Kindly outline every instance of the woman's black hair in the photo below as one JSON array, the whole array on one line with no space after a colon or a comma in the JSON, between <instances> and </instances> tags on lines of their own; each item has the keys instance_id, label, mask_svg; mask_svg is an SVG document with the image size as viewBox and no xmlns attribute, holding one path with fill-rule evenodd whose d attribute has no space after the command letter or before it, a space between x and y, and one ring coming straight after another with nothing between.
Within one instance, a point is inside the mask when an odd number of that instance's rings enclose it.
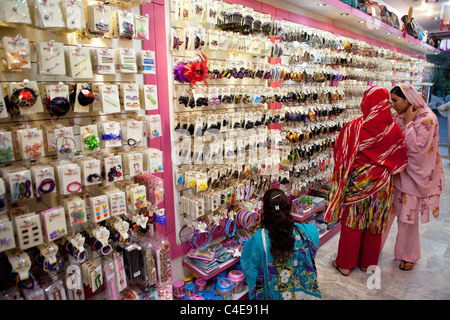
<instances>
[{"instance_id":1,"label":"woman's black hair","mask_svg":"<svg viewBox=\"0 0 450 320\"><path fill-rule=\"evenodd\" d=\"M284 192L278 189L268 189L263 196L263 216L262 223L263 227L267 229L271 243L271 253L276 263L279 263L284 261L291 255L295 240L293 236L294 221L290 213L290 208L291 206Z\"/></svg>"},{"instance_id":2,"label":"woman's black hair","mask_svg":"<svg viewBox=\"0 0 450 320\"><path fill-rule=\"evenodd\" d=\"M394 94L403 99L407 99L403 92L399 86L396 86L392 88L390 92L392 94Z\"/></svg>"}]
</instances>

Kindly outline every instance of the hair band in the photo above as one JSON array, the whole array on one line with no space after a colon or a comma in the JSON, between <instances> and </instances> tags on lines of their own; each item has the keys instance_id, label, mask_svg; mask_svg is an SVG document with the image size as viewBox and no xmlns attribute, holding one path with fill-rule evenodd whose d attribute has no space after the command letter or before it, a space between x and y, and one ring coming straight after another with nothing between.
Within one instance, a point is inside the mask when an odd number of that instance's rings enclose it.
<instances>
[{"instance_id":1,"label":"hair band","mask_svg":"<svg viewBox=\"0 0 450 320\"><path fill-rule=\"evenodd\" d=\"M55 187L55 183L53 179L49 178L42 180L37 190L39 195L42 196L49 193L53 191ZM50 186L46 189L44 189L45 184Z\"/></svg>"},{"instance_id":2,"label":"hair band","mask_svg":"<svg viewBox=\"0 0 450 320\"><path fill-rule=\"evenodd\" d=\"M67 186L67 191L71 193L75 193L80 191L82 187L81 183L77 181L76 181L69 183ZM77 185L79 187L75 190L71 190L71 186L73 185Z\"/></svg>"}]
</instances>

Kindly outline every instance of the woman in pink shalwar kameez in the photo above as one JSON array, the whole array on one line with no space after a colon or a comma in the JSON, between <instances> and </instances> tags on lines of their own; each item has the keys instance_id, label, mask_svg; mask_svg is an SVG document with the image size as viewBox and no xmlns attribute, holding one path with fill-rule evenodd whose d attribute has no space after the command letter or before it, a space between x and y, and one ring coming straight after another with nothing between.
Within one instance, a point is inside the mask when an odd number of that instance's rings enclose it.
<instances>
[{"instance_id":1,"label":"woman in pink shalwar kameez","mask_svg":"<svg viewBox=\"0 0 450 320\"><path fill-rule=\"evenodd\" d=\"M430 211L437 221L439 214L439 199L444 186L444 176L439 149L439 129L437 117L427 105L416 89L409 82L395 87L391 91L392 106L397 112L394 119L403 131L408 157L408 165L403 171L395 175L393 179L394 184L393 211L397 217L398 229L394 252L394 257L400 261L400 270L411 270L416 262L420 259L421 255L419 233L419 222L426 223L430 220Z\"/></svg>"}]
</instances>

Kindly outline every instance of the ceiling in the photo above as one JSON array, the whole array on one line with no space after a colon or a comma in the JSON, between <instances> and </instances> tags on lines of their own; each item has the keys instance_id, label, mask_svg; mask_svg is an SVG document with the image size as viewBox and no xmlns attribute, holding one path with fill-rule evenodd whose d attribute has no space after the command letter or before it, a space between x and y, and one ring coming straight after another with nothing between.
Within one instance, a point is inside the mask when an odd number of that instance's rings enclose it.
<instances>
[{"instance_id":1,"label":"ceiling","mask_svg":"<svg viewBox=\"0 0 450 320\"><path fill-rule=\"evenodd\" d=\"M420 41L409 36L403 37L401 31L383 23L379 20L371 17L358 10L345 5L336 0L270 0L271 4L278 5L283 3L290 7L285 10L299 9L299 13L331 24L380 41L398 48L424 56L431 53L438 53L439 51ZM400 18L404 15L408 14L409 7L413 6L413 16L417 22L429 33L439 32L440 24L432 18L439 17L442 2L450 0L440 0L439 3L430 3L423 7L421 2L426 0L415 1L411 0L388 0L384 1L378 0L379 5L385 5ZM318 5L325 2L325 6ZM430 16L428 16L428 10L430 10ZM350 15L343 16L349 12Z\"/></svg>"}]
</instances>

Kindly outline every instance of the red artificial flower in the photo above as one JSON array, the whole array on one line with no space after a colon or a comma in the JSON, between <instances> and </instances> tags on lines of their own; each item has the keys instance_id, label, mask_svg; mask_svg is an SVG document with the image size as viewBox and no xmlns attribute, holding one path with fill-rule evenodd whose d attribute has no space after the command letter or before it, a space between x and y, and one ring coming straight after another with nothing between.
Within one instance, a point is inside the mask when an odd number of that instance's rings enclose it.
<instances>
[{"instance_id":1,"label":"red artificial flower","mask_svg":"<svg viewBox=\"0 0 450 320\"><path fill-rule=\"evenodd\" d=\"M199 54L200 60L192 61L188 63L185 67L185 71L184 74L187 78L190 83L195 86L197 82L204 82L207 87L209 85L208 84L205 79L209 77L207 63L207 58L202 52L200 56Z\"/></svg>"}]
</instances>

